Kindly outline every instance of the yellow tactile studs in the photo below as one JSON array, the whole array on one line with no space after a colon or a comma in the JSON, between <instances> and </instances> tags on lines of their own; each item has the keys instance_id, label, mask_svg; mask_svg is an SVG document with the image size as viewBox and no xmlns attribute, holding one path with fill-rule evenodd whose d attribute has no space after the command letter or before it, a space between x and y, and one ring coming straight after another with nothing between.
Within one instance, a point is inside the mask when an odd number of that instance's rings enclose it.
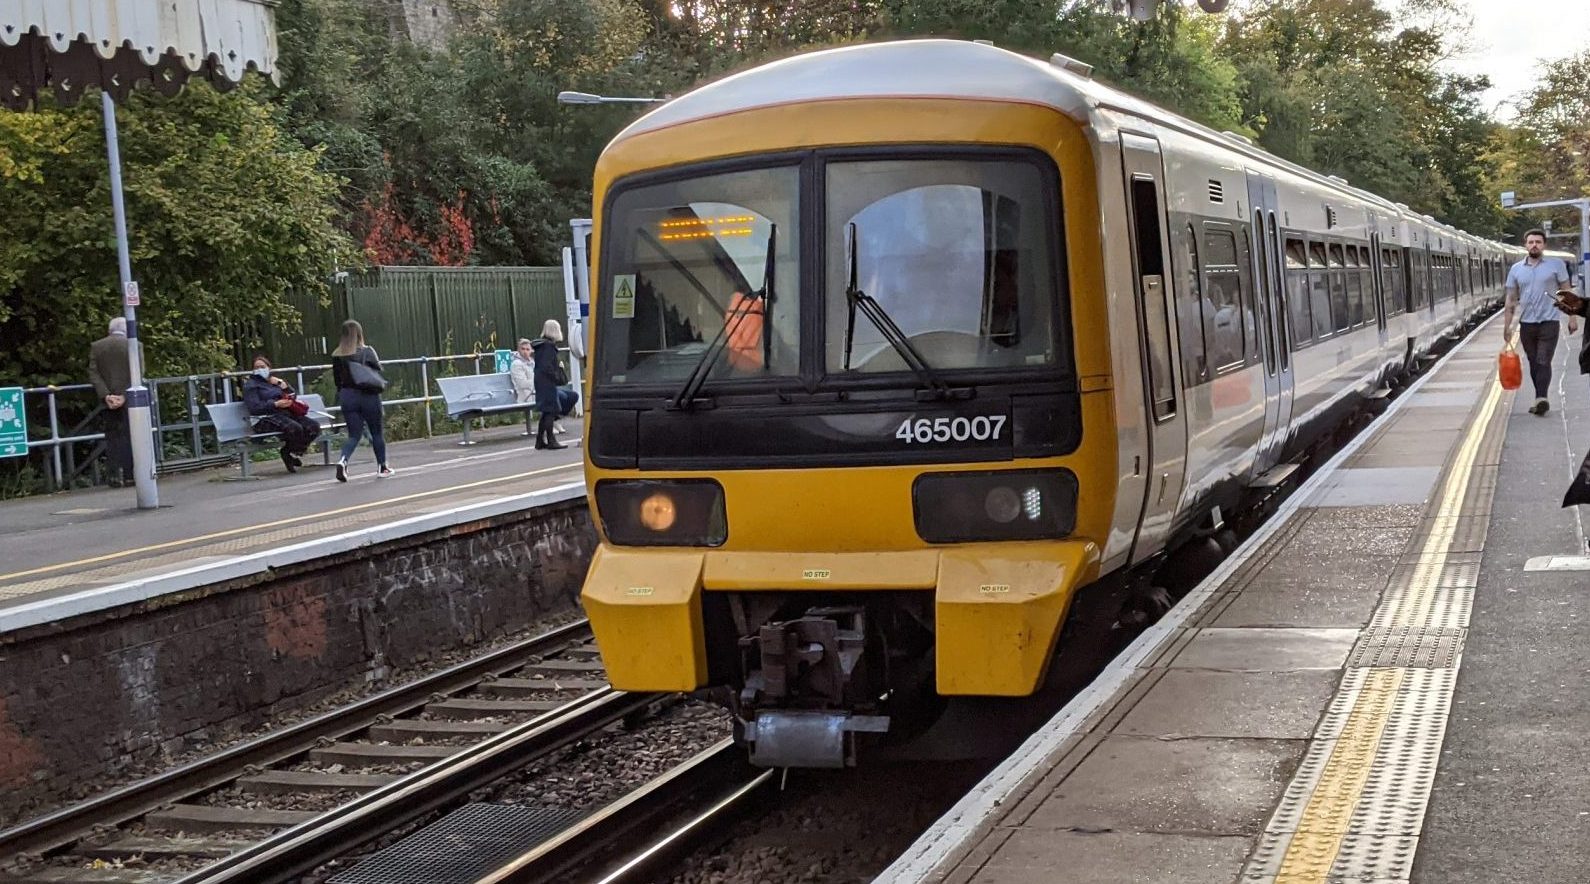
<instances>
[{"instance_id":1,"label":"yellow tactile studs","mask_svg":"<svg viewBox=\"0 0 1590 884\"><path fill-rule=\"evenodd\" d=\"M1499 387L1490 388L1460 444L1431 516L1420 527L1422 543L1399 567L1352 656L1333 702L1320 724L1303 761L1266 828L1242 876L1244 881L1280 884L1325 884L1337 881L1397 881L1409 878L1435 773L1475 591L1488 514L1501 435L1490 426L1503 397Z\"/></svg>"}]
</instances>

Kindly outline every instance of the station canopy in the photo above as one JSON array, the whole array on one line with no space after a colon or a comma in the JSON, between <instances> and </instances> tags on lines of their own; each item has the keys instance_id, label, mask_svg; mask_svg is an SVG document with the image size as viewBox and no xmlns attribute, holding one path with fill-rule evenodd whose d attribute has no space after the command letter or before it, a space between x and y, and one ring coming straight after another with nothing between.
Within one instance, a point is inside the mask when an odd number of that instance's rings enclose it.
<instances>
[{"instance_id":1,"label":"station canopy","mask_svg":"<svg viewBox=\"0 0 1590 884\"><path fill-rule=\"evenodd\" d=\"M32 105L39 89L50 88L60 102L72 104L89 88L104 87L120 100L141 79L165 94L174 94L192 77L200 77L223 89L232 87L250 69L274 78L277 50L274 15L278 0L0 0L0 106L23 111Z\"/></svg>"}]
</instances>

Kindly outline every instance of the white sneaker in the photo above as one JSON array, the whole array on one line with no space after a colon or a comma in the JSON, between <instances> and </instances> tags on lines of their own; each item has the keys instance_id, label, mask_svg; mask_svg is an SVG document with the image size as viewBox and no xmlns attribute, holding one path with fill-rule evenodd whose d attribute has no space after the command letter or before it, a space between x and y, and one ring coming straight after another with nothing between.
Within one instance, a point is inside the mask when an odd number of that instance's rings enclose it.
<instances>
[{"instance_id":1,"label":"white sneaker","mask_svg":"<svg viewBox=\"0 0 1590 884\"><path fill-rule=\"evenodd\" d=\"M394 475L395 470L386 464L381 464L376 472L377 478L386 478Z\"/></svg>"},{"instance_id":2,"label":"white sneaker","mask_svg":"<svg viewBox=\"0 0 1590 884\"><path fill-rule=\"evenodd\" d=\"M559 435L564 435L568 433L560 421L559 421L554 423L554 432Z\"/></svg>"},{"instance_id":3,"label":"white sneaker","mask_svg":"<svg viewBox=\"0 0 1590 884\"><path fill-rule=\"evenodd\" d=\"M336 480L340 482L347 482L347 464L345 460L339 460L336 465Z\"/></svg>"}]
</instances>

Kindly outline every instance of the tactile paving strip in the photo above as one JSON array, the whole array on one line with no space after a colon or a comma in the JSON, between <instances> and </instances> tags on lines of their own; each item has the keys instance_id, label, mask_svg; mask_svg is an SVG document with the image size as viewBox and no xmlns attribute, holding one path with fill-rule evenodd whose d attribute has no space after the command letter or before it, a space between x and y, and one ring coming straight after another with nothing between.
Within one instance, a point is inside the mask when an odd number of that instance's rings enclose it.
<instances>
[{"instance_id":1,"label":"tactile paving strip","mask_svg":"<svg viewBox=\"0 0 1590 884\"><path fill-rule=\"evenodd\" d=\"M1439 759L1474 594L1506 422L1501 395L1493 388L1480 404L1473 427L1461 444L1432 504L1434 512L1423 522L1349 659L1337 692L1316 729L1308 749L1243 870L1241 881L1275 884L1334 884L1338 882L1406 882L1410 876Z\"/></svg>"},{"instance_id":2,"label":"tactile paving strip","mask_svg":"<svg viewBox=\"0 0 1590 884\"><path fill-rule=\"evenodd\" d=\"M1355 668L1364 667L1450 668L1456 665L1467 630L1460 628L1420 628L1400 626L1387 628L1369 628L1362 633L1349 658L1347 666Z\"/></svg>"},{"instance_id":3,"label":"tactile paving strip","mask_svg":"<svg viewBox=\"0 0 1590 884\"><path fill-rule=\"evenodd\" d=\"M501 866L506 861L561 832L583 818L584 814L564 808L540 805L469 804L332 877L327 884L469 884Z\"/></svg>"}]
</instances>

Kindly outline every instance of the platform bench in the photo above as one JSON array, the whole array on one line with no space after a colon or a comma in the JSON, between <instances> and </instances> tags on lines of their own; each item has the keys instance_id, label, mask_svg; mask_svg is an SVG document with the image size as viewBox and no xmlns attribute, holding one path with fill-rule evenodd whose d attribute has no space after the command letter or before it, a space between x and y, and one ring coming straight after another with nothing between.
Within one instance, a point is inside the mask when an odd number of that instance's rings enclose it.
<instances>
[{"instance_id":1,"label":"platform bench","mask_svg":"<svg viewBox=\"0 0 1590 884\"><path fill-rule=\"evenodd\" d=\"M526 436L535 435L532 414L537 409L535 401L518 403L509 372L479 375L435 378L445 404L447 417L461 421L463 425L463 440L458 444L465 445L474 444L470 438L471 422L475 419L497 414L521 411L525 412Z\"/></svg>"},{"instance_id":2,"label":"platform bench","mask_svg":"<svg viewBox=\"0 0 1590 884\"><path fill-rule=\"evenodd\" d=\"M257 418L249 414L246 405L240 402L206 404L209 418L215 428L220 446L234 445L239 449L241 465L241 479L251 478L251 452L254 447L280 443L282 434L274 432L253 432L253 424ZM331 463L330 455L334 432L338 426L334 417L327 413L322 397L317 394L306 394L299 397L309 408L308 416L320 423L322 431L313 444L321 449L325 465Z\"/></svg>"}]
</instances>

